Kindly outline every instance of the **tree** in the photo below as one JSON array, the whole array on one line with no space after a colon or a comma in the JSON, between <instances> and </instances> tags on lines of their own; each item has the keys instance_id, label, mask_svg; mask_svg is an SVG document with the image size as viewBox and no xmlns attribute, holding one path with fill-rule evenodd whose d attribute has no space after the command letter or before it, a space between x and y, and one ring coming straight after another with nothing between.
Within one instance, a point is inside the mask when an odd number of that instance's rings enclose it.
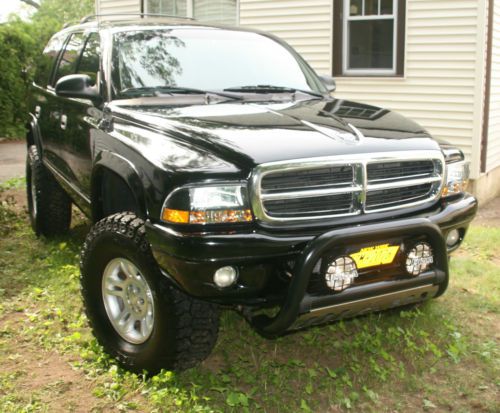
<instances>
[{"instance_id":1,"label":"tree","mask_svg":"<svg viewBox=\"0 0 500 413\"><path fill-rule=\"evenodd\" d=\"M26 4L36 8L37 9L41 8L40 7L40 4L32 0L22 0L20 1Z\"/></svg>"},{"instance_id":2,"label":"tree","mask_svg":"<svg viewBox=\"0 0 500 413\"><path fill-rule=\"evenodd\" d=\"M0 25L0 74L0 133L0 137L7 136L19 137L24 135L23 129L27 119L28 108L27 106L29 85L32 81L35 63L50 37L62 28L64 24L78 22L83 16L94 13L94 0L81 0L77 1L59 0L20 0L24 3L28 4L36 9L30 21L26 22L14 16L5 24Z\"/></svg>"}]
</instances>

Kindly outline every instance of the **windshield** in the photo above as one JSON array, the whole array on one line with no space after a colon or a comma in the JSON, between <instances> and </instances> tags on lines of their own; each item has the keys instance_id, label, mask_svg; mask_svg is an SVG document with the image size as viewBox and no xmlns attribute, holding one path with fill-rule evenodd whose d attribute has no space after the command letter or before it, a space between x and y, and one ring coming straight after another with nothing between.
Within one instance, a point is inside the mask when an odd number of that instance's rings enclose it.
<instances>
[{"instance_id":1,"label":"windshield","mask_svg":"<svg viewBox=\"0 0 500 413\"><path fill-rule=\"evenodd\" d=\"M325 92L314 72L305 63L277 41L260 34L241 31L205 28L186 28L172 29L159 28L114 33L112 72L114 99L129 98L132 91L143 90L145 95L153 89L164 90L171 86L213 91L263 85L323 93Z\"/></svg>"}]
</instances>

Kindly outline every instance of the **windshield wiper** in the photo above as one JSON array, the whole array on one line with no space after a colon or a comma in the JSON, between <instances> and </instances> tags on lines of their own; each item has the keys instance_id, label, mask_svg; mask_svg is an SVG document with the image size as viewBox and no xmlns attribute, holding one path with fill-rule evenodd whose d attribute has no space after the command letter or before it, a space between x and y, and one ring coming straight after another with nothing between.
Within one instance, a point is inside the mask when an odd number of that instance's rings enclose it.
<instances>
[{"instance_id":1,"label":"windshield wiper","mask_svg":"<svg viewBox=\"0 0 500 413\"><path fill-rule=\"evenodd\" d=\"M156 96L161 96L167 94L171 95L182 94L198 94L207 96L210 95L214 95L223 97L234 100L242 100L242 97L236 96L233 94L216 91L212 91L193 88L186 87L170 86L158 86L156 87L135 87L127 88L121 91L120 90L120 95L133 96L147 96L151 97Z\"/></svg>"},{"instance_id":2,"label":"windshield wiper","mask_svg":"<svg viewBox=\"0 0 500 413\"><path fill-rule=\"evenodd\" d=\"M326 97L321 93L312 91L294 88L290 87L286 87L270 85L251 85L247 86L242 86L227 88L223 91L232 92L259 93L295 93L299 92L320 98Z\"/></svg>"}]
</instances>

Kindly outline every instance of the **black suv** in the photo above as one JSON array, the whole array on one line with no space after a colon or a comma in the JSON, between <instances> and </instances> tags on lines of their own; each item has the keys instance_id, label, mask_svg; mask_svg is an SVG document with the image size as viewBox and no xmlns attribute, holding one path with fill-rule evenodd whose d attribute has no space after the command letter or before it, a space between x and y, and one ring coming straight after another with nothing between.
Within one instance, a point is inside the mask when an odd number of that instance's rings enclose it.
<instances>
[{"instance_id":1,"label":"black suv","mask_svg":"<svg viewBox=\"0 0 500 413\"><path fill-rule=\"evenodd\" d=\"M373 311L420 302L441 295L448 285L448 254L459 246L478 207L475 199L465 192L469 170L461 151L431 137L420 125L388 110L331 96L336 84L330 77L319 77L292 48L270 34L164 18L129 18L125 21L102 23L90 21L66 29L52 37L41 58L33 87L28 130L27 188L32 225L36 233L49 237L69 230L73 202L95 223L87 237L81 255L81 285L86 312L98 341L124 366L133 371L188 368L208 356L216 342L220 307L237 309L262 336L275 337L289 331Z\"/></svg>"}]
</instances>

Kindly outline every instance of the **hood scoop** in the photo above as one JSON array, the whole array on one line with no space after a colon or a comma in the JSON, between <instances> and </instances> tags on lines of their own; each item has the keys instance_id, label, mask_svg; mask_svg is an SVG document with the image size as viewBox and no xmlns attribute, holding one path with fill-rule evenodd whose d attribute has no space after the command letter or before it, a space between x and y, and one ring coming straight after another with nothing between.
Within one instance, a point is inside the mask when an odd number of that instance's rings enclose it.
<instances>
[{"instance_id":1,"label":"hood scoop","mask_svg":"<svg viewBox=\"0 0 500 413\"><path fill-rule=\"evenodd\" d=\"M318 132L328 137L340 142L355 144L359 143L363 136L359 130L348 123L348 127L352 130L352 133L347 131L340 131L336 129L331 128L315 124L311 122L305 120L301 120L301 123Z\"/></svg>"}]
</instances>

